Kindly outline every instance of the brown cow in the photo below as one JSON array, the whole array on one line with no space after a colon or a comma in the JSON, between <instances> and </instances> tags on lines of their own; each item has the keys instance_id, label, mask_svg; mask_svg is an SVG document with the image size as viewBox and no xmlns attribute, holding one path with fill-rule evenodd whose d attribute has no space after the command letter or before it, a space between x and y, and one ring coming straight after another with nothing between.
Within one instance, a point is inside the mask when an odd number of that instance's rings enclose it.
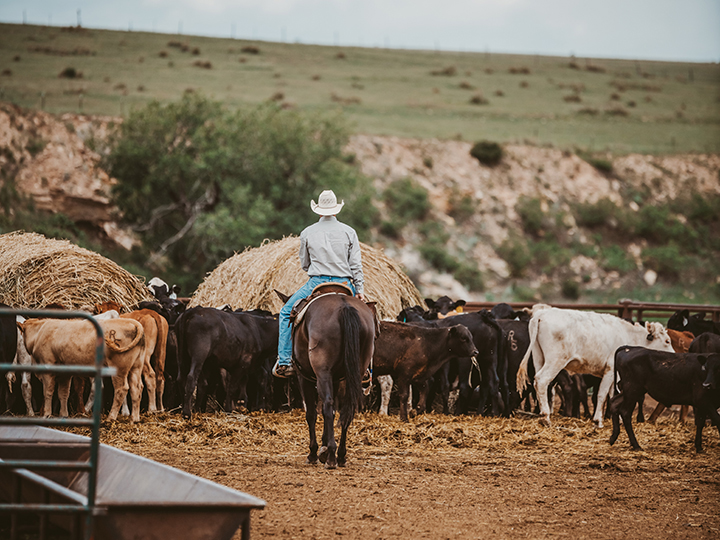
<instances>
[{"instance_id":1,"label":"brown cow","mask_svg":"<svg viewBox=\"0 0 720 540\"><path fill-rule=\"evenodd\" d=\"M675 353L684 353L688 352L690 346L695 336L691 332L685 331L679 331L668 328L667 332L671 340L671 344ZM658 417L664 412L666 408L662 403L658 403L655 409L649 418L647 422L654 424ZM689 413L689 405L681 405L680 422L684 423Z\"/></svg>"},{"instance_id":2,"label":"brown cow","mask_svg":"<svg viewBox=\"0 0 720 540\"><path fill-rule=\"evenodd\" d=\"M379 334L376 339L373 361L373 374L377 376L391 375L397 386L400 400L400 417L402 421L408 422L407 404L410 384L417 384L423 386L417 412L424 412L428 381L451 357L471 357L477 354L472 335L464 325L457 325L445 328L426 327L397 322L381 321Z\"/></svg>"},{"instance_id":3,"label":"brown cow","mask_svg":"<svg viewBox=\"0 0 720 540\"><path fill-rule=\"evenodd\" d=\"M148 392L148 412L164 411L163 402L165 379L164 371L169 327L167 320L155 311L148 309L141 309L122 314L120 318L128 318L136 320L142 324L145 334L145 341L146 347L144 359L143 376ZM95 313L101 314L110 310L121 312L122 308L117 302L108 301L95 305ZM127 414L124 406L122 414Z\"/></svg>"},{"instance_id":4,"label":"brown cow","mask_svg":"<svg viewBox=\"0 0 720 540\"><path fill-rule=\"evenodd\" d=\"M75 320L31 319L23 323L18 323L18 327L22 330L26 348L37 364L79 365L94 365L96 342L96 331L88 320ZM103 329L105 338L105 364L116 368L117 372L112 378L115 394L109 419L115 420L129 388L133 404L132 421L139 422L139 406L142 388L141 374L143 366L144 334L142 325L135 320L114 319L98 321ZM70 388L71 376L57 376L60 402L60 416L64 417L68 416L67 404ZM42 374L45 400L44 411L45 416L51 416L51 408L56 376L51 374Z\"/></svg>"},{"instance_id":5,"label":"brown cow","mask_svg":"<svg viewBox=\"0 0 720 540\"><path fill-rule=\"evenodd\" d=\"M165 378L164 373L167 342L169 327L167 320L158 313L149 309L142 309L120 315L121 319L132 319L141 323L145 334L145 347L143 369L143 376L148 392L148 412L163 411L163 398Z\"/></svg>"}]
</instances>

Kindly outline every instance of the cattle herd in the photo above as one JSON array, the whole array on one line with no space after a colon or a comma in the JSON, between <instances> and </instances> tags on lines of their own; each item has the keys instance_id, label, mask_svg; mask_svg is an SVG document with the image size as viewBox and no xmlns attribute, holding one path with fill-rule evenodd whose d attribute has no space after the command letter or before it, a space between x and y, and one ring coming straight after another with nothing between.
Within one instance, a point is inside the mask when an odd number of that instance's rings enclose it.
<instances>
[{"instance_id":1,"label":"cattle herd","mask_svg":"<svg viewBox=\"0 0 720 540\"><path fill-rule=\"evenodd\" d=\"M702 451L702 431L708 417L720 434L720 324L705 319L703 314L691 316L687 310L672 314L666 328L658 322L632 323L612 315L535 305L531 310L515 311L507 304L499 304L490 311L463 313L464 300L453 301L446 296L434 301L427 299L428 311L419 306L403 309L395 321L380 321L371 370L373 382L366 389L366 407L386 415L392 399L397 401L401 421L407 421L412 413L422 414L439 399L444 413L509 416L520 410L539 415L540 422L549 426L554 401L559 401L564 415L590 415L592 396L594 422L599 429L605 418L612 418L611 445L619 437L621 419L633 448L640 448L632 427L632 416L639 403L638 421L643 421L643 400L648 394L659 403L650 421L672 404L693 408L696 427L695 450ZM181 410L183 417L212 408L275 411L301 406L296 381L273 378L271 371L277 354L278 318L270 312L233 310L230 306L185 308L172 289L156 278L149 285L157 301L141 303L135 311L124 313L112 301L93 307L105 334L106 363L118 369L105 393L110 420L116 418L121 408L137 423L141 411ZM27 319L5 316L0 317L0 361L8 363L93 364L96 334L90 322L78 319ZM0 390L0 409L8 414L35 415L87 413L92 405L91 386L83 379L40 374L42 381L10 372Z\"/></svg>"}]
</instances>

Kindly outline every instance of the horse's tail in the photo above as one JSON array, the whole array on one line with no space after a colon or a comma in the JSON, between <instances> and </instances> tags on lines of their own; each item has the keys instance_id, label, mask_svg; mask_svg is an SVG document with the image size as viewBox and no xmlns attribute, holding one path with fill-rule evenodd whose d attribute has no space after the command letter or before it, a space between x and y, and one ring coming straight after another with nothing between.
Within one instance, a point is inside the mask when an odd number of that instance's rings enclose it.
<instances>
[{"instance_id":1,"label":"horse's tail","mask_svg":"<svg viewBox=\"0 0 720 540\"><path fill-rule=\"evenodd\" d=\"M346 426L351 423L356 412L360 407L362 399L362 378L360 362L360 332L361 322L357 309L345 303L340 312L340 324L342 335L342 354L345 371L346 395L340 411L340 420L342 425Z\"/></svg>"}]
</instances>

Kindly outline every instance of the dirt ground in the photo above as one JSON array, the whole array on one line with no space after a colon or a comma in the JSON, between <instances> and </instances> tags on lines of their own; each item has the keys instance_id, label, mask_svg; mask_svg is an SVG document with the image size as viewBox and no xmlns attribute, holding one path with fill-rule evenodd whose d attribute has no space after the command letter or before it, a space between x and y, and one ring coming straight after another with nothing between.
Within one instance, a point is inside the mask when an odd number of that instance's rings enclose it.
<instances>
[{"instance_id":1,"label":"dirt ground","mask_svg":"<svg viewBox=\"0 0 720 540\"><path fill-rule=\"evenodd\" d=\"M281 414L204 414L185 421L175 414L144 415L141 423L133 426L126 419L104 426L103 442L175 467L264 499L268 507L252 514L252 538L459 538L560 537L583 538L720 538L720 444L717 429L705 428L705 453L697 455L693 448L694 424L679 425L676 417L663 416L656 425L641 424L635 429L643 451L631 451L624 431L613 448L607 443L611 427L595 431L591 421L553 416L553 428L541 428L535 418L494 419L466 416L457 418L434 414L413 418L409 424L371 413L358 415L350 430L347 467L331 470L304 464L307 448L307 429L302 411Z\"/></svg>"}]
</instances>

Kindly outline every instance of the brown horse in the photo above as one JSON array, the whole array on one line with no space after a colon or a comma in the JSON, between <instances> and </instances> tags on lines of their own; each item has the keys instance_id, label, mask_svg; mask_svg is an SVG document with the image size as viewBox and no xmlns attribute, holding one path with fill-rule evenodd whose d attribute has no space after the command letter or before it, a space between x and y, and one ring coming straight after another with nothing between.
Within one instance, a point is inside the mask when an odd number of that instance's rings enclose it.
<instances>
[{"instance_id":1,"label":"brown horse","mask_svg":"<svg viewBox=\"0 0 720 540\"><path fill-rule=\"evenodd\" d=\"M374 309L357 298L342 294L327 294L316 299L310 304L294 330L293 345L293 360L299 375L301 391L305 406L310 438L309 453L306 463L315 464L319 459L329 469L345 466L347 431L362 400L362 378L369 365L373 355L377 324ZM317 406L318 396L322 404L324 423L321 448L319 452L316 436ZM339 446L335 443L334 418L338 400L340 404L340 420L341 434Z\"/></svg>"}]
</instances>

